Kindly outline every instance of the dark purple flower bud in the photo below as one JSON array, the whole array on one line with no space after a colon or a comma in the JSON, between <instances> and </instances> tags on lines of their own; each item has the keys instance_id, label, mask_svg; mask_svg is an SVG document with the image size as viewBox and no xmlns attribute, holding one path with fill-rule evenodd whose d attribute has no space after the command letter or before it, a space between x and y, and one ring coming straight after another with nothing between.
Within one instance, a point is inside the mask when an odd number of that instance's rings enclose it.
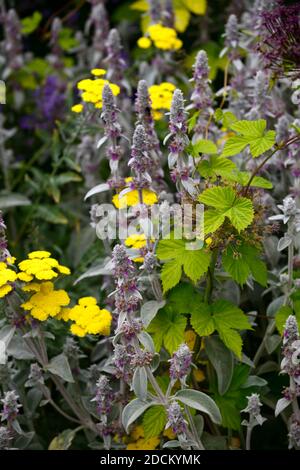
<instances>
[{"instance_id":1,"label":"dark purple flower bud","mask_svg":"<svg viewBox=\"0 0 300 470\"><path fill-rule=\"evenodd\" d=\"M292 78L298 78L300 75L300 53L299 48L300 26L299 18L300 16L300 6L299 1L292 5L286 5L282 2L278 2L276 8L266 8L261 12L260 37L258 48L264 59L266 68L272 69L277 76L287 75Z\"/></svg>"},{"instance_id":2,"label":"dark purple flower bud","mask_svg":"<svg viewBox=\"0 0 300 470\"><path fill-rule=\"evenodd\" d=\"M174 352L171 359L169 360L170 364L170 377L173 381L178 379L181 380L185 378L189 372L192 360L192 354L189 348L186 344L181 344L177 351Z\"/></svg>"}]
</instances>

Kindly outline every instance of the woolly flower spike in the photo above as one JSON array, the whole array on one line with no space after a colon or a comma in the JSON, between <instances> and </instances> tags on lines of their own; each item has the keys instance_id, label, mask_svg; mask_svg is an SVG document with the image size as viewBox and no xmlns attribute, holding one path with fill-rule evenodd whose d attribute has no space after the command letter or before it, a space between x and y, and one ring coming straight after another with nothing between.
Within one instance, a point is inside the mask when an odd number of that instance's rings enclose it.
<instances>
[{"instance_id":1,"label":"woolly flower spike","mask_svg":"<svg viewBox=\"0 0 300 470\"><path fill-rule=\"evenodd\" d=\"M96 395L91 401L96 403L97 414L100 416L109 414L112 409L112 403L114 398L114 394L109 384L109 381L107 377L103 375L101 375L96 384Z\"/></svg>"},{"instance_id":2,"label":"woolly flower spike","mask_svg":"<svg viewBox=\"0 0 300 470\"><path fill-rule=\"evenodd\" d=\"M143 124L147 137L149 153L150 151L152 156L151 176L156 181L161 181L163 175L163 171L161 167L161 156L160 143L155 129L153 117L155 119L157 112L161 116L160 111L154 109L152 105L152 99L150 96L150 88L148 91L148 86L146 80L140 80L138 84L135 107L138 117L138 124Z\"/></svg>"},{"instance_id":3,"label":"woolly flower spike","mask_svg":"<svg viewBox=\"0 0 300 470\"><path fill-rule=\"evenodd\" d=\"M18 264L18 266L21 272L18 274L18 278L22 281L26 282L30 282L34 277L38 280L49 280L56 277L60 274L69 275L70 273L70 269L64 266L60 265L56 259L50 257L52 253L45 251L35 251L28 254L28 259L23 261Z\"/></svg>"},{"instance_id":4,"label":"woolly flower spike","mask_svg":"<svg viewBox=\"0 0 300 470\"><path fill-rule=\"evenodd\" d=\"M194 66L194 73L193 77L194 85L194 90L191 96L191 99L196 109L206 111L211 106L212 102L212 95L208 80L209 72L208 60L207 55L205 51L202 50L198 52Z\"/></svg>"},{"instance_id":5,"label":"woolly flower spike","mask_svg":"<svg viewBox=\"0 0 300 470\"><path fill-rule=\"evenodd\" d=\"M186 113L184 107L184 99L182 91L177 88L174 92L171 104L170 113L170 129L172 133L181 132L186 132L187 129L186 124L186 116L185 118Z\"/></svg>"},{"instance_id":6,"label":"woolly flower spike","mask_svg":"<svg viewBox=\"0 0 300 470\"><path fill-rule=\"evenodd\" d=\"M138 115L139 123L143 124L146 128L146 123L152 124L151 106L152 106L147 83L145 80L140 80L138 83L136 98L135 103L135 109Z\"/></svg>"},{"instance_id":7,"label":"woolly flower spike","mask_svg":"<svg viewBox=\"0 0 300 470\"><path fill-rule=\"evenodd\" d=\"M192 354L188 346L184 343L180 345L177 351L173 353L172 358L169 360L170 364L170 376L172 380L184 380L188 373L189 373L192 360Z\"/></svg>"},{"instance_id":8,"label":"woolly flower spike","mask_svg":"<svg viewBox=\"0 0 300 470\"><path fill-rule=\"evenodd\" d=\"M3 409L1 413L1 421L5 421L5 419L8 423L12 423L16 418L19 413L19 409L22 405L18 404L19 397L16 393L15 391L9 391L4 394L4 398L1 401L3 405Z\"/></svg>"},{"instance_id":9,"label":"woolly flower spike","mask_svg":"<svg viewBox=\"0 0 300 470\"><path fill-rule=\"evenodd\" d=\"M116 312L120 314L124 312L130 313L136 310L142 297L141 296L137 288L136 271L132 261L128 257L125 246L120 245L116 245L113 250L112 261L116 286L115 297Z\"/></svg>"},{"instance_id":10,"label":"woolly flower spike","mask_svg":"<svg viewBox=\"0 0 300 470\"><path fill-rule=\"evenodd\" d=\"M300 211L297 207L295 199L291 196L289 195L284 198L282 204L277 206L282 212L282 214L280 214L269 217L269 220L274 221L280 220L285 224L289 222L291 218L295 218L295 226L296 232L300 231Z\"/></svg>"},{"instance_id":11,"label":"woolly flower spike","mask_svg":"<svg viewBox=\"0 0 300 470\"><path fill-rule=\"evenodd\" d=\"M130 383L133 375L133 370L131 364L131 362L134 351L133 347L130 345L115 344L114 355L112 359L115 369L115 376L118 378L122 378L126 383Z\"/></svg>"},{"instance_id":12,"label":"woolly flower spike","mask_svg":"<svg viewBox=\"0 0 300 470\"><path fill-rule=\"evenodd\" d=\"M1 298L5 296L10 292L11 292L13 288L14 287L10 284L13 283L17 278L16 272L11 269L8 266L5 262L0 262L0 298Z\"/></svg>"},{"instance_id":13,"label":"woolly flower spike","mask_svg":"<svg viewBox=\"0 0 300 470\"><path fill-rule=\"evenodd\" d=\"M261 416L260 409L262 406L259 395L255 393L254 393L247 397L248 401L247 407L241 411L249 414L250 419L249 422L245 420L241 423L244 425L253 427L257 425L262 425L266 419Z\"/></svg>"},{"instance_id":14,"label":"woolly flower spike","mask_svg":"<svg viewBox=\"0 0 300 470\"><path fill-rule=\"evenodd\" d=\"M108 75L109 79L113 79L120 83L123 78L123 73L126 66L126 62L124 60L122 56L123 54L121 42L119 34L116 29L112 29L109 33L108 38L106 43L108 55L106 60L109 65Z\"/></svg>"},{"instance_id":15,"label":"woolly flower spike","mask_svg":"<svg viewBox=\"0 0 300 470\"><path fill-rule=\"evenodd\" d=\"M153 24L149 26L146 32L147 36L139 39L138 42L139 47L145 48L150 47L152 41L155 47L159 49L166 50L179 50L182 46L182 41L177 37L177 33L175 29L161 25L162 24L156 23L158 24ZM145 43L144 39L148 39L149 42Z\"/></svg>"},{"instance_id":16,"label":"woolly flower spike","mask_svg":"<svg viewBox=\"0 0 300 470\"><path fill-rule=\"evenodd\" d=\"M97 300L93 297L84 297L79 300L77 305L70 309L66 309L64 321L68 319L74 322L71 326L70 330L75 335L82 337L88 334L94 334L109 335L112 317L110 312L105 309L100 309L97 304Z\"/></svg>"},{"instance_id":17,"label":"woolly flower spike","mask_svg":"<svg viewBox=\"0 0 300 470\"><path fill-rule=\"evenodd\" d=\"M166 428L171 427L172 431L177 435L185 435L187 431L187 424L183 416L180 405L175 401L173 401L170 405L168 409L168 421L166 425Z\"/></svg>"},{"instance_id":18,"label":"woolly flower spike","mask_svg":"<svg viewBox=\"0 0 300 470\"><path fill-rule=\"evenodd\" d=\"M50 317L54 317L60 313L62 307L64 307L68 305L70 301L68 294L63 290L55 290L53 282L46 282L35 285L35 289L39 289L29 300L20 306L25 310L30 311L32 317L38 320L42 321L46 321Z\"/></svg>"},{"instance_id":19,"label":"woolly flower spike","mask_svg":"<svg viewBox=\"0 0 300 470\"><path fill-rule=\"evenodd\" d=\"M152 105L153 112L153 116L156 121L162 118L162 110L170 110L172 101L173 93L176 87L172 83L168 82L163 82L158 85L153 85L149 87L149 93Z\"/></svg>"},{"instance_id":20,"label":"woolly flower spike","mask_svg":"<svg viewBox=\"0 0 300 470\"><path fill-rule=\"evenodd\" d=\"M299 331L297 321L295 316L294 315L290 315L287 319L285 325L283 336L283 344L286 345L287 343L290 344L299 339Z\"/></svg>"},{"instance_id":21,"label":"woolly flower spike","mask_svg":"<svg viewBox=\"0 0 300 470\"><path fill-rule=\"evenodd\" d=\"M131 158L128 163L128 166L133 170L135 174L134 183L138 186L137 189L141 189L147 187L151 182L151 178L149 172L151 168L152 160L148 152L148 145L147 138L145 130L143 126L139 124L136 126L133 137L133 141L131 153Z\"/></svg>"},{"instance_id":22,"label":"woolly flower spike","mask_svg":"<svg viewBox=\"0 0 300 470\"><path fill-rule=\"evenodd\" d=\"M231 14L228 19L225 29L225 35L224 33L225 41L226 51L228 51L228 55L231 60L233 60L239 57L238 49L239 45L239 38L238 21L236 15L232 14Z\"/></svg>"}]
</instances>

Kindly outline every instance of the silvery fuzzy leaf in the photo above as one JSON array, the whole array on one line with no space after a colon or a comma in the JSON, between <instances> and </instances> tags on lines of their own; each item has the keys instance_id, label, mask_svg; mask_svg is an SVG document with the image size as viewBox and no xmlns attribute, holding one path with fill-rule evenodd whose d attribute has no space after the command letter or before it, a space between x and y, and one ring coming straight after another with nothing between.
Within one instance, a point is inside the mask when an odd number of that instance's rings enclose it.
<instances>
[{"instance_id":1,"label":"silvery fuzzy leaf","mask_svg":"<svg viewBox=\"0 0 300 470\"><path fill-rule=\"evenodd\" d=\"M193 408L208 414L214 423L221 424L222 418L218 407L212 398L205 394L197 390L185 389L179 391L175 394L175 398L177 399L186 405Z\"/></svg>"},{"instance_id":2,"label":"silvery fuzzy leaf","mask_svg":"<svg viewBox=\"0 0 300 470\"><path fill-rule=\"evenodd\" d=\"M232 352L228 350L225 346L223 342L216 336L209 336L206 341L206 350L208 357L214 368L217 374L218 386L218 391L220 395L224 395L228 389L230 385L232 379L234 366L234 358Z\"/></svg>"},{"instance_id":3,"label":"silvery fuzzy leaf","mask_svg":"<svg viewBox=\"0 0 300 470\"><path fill-rule=\"evenodd\" d=\"M124 188L121 192L120 190L120 193L118 194L119 198L119 199L126 195L128 193L132 191L133 190L129 187Z\"/></svg>"},{"instance_id":4,"label":"silvery fuzzy leaf","mask_svg":"<svg viewBox=\"0 0 300 470\"><path fill-rule=\"evenodd\" d=\"M132 381L132 389L137 397L141 400L146 400L147 396L147 392L148 382L147 373L145 367L137 367L134 373Z\"/></svg>"},{"instance_id":5,"label":"silvery fuzzy leaf","mask_svg":"<svg viewBox=\"0 0 300 470\"><path fill-rule=\"evenodd\" d=\"M169 153L168 158L168 164L169 168L173 168L174 167L176 163L178 158L178 154Z\"/></svg>"},{"instance_id":6,"label":"silvery fuzzy leaf","mask_svg":"<svg viewBox=\"0 0 300 470\"><path fill-rule=\"evenodd\" d=\"M31 202L27 197L22 194L14 193L10 193L4 194L6 193L1 193L0 198L0 209L5 209L18 206L24 206L31 205Z\"/></svg>"},{"instance_id":7,"label":"silvery fuzzy leaf","mask_svg":"<svg viewBox=\"0 0 300 470\"><path fill-rule=\"evenodd\" d=\"M154 402L150 401L143 401L138 398L136 398L127 404L123 410L122 415L122 423L125 430L128 433L129 426L134 422L150 407L155 404Z\"/></svg>"},{"instance_id":8,"label":"silvery fuzzy leaf","mask_svg":"<svg viewBox=\"0 0 300 470\"><path fill-rule=\"evenodd\" d=\"M109 162L110 169L112 173L115 173L118 168L119 162L118 160L112 160L112 158Z\"/></svg>"},{"instance_id":9,"label":"silvery fuzzy leaf","mask_svg":"<svg viewBox=\"0 0 300 470\"><path fill-rule=\"evenodd\" d=\"M291 404L291 402L285 398L280 398L282 399L279 399L276 405L275 412L275 417L276 417L286 408Z\"/></svg>"},{"instance_id":10,"label":"silvery fuzzy leaf","mask_svg":"<svg viewBox=\"0 0 300 470\"><path fill-rule=\"evenodd\" d=\"M26 449L31 442L35 434L34 430L29 432L20 434L16 439L14 443L14 445L16 448L21 450Z\"/></svg>"},{"instance_id":11,"label":"silvery fuzzy leaf","mask_svg":"<svg viewBox=\"0 0 300 470\"><path fill-rule=\"evenodd\" d=\"M102 262L96 265L91 267L77 279L74 282L74 286L82 280L86 278L103 275L111 275L112 273L112 262L110 258L105 258Z\"/></svg>"},{"instance_id":12,"label":"silvery fuzzy leaf","mask_svg":"<svg viewBox=\"0 0 300 470\"><path fill-rule=\"evenodd\" d=\"M4 341L0 340L0 365L2 365L6 364L7 360L6 347Z\"/></svg>"},{"instance_id":13,"label":"silvery fuzzy leaf","mask_svg":"<svg viewBox=\"0 0 300 470\"><path fill-rule=\"evenodd\" d=\"M176 448L180 447L180 442L177 440L169 440L171 441L167 441L163 446L163 448Z\"/></svg>"},{"instance_id":14,"label":"silvery fuzzy leaf","mask_svg":"<svg viewBox=\"0 0 300 470\"><path fill-rule=\"evenodd\" d=\"M172 135L172 133L168 133L170 134L167 134L163 141L163 145L165 145Z\"/></svg>"},{"instance_id":15,"label":"silvery fuzzy leaf","mask_svg":"<svg viewBox=\"0 0 300 470\"><path fill-rule=\"evenodd\" d=\"M240 59L237 59L233 61L233 64L237 71L240 72L244 67L244 65Z\"/></svg>"},{"instance_id":16,"label":"silvery fuzzy leaf","mask_svg":"<svg viewBox=\"0 0 300 470\"><path fill-rule=\"evenodd\" d=\"M96 148L99 149L107 140L108 139L107 136L102 136L104 137L100 138L98 142L97 141L97 145Z\"/></svg>"},{"instance_id":17,"label":"silvery fuzzy leaf","mask_svg":"<svg viewBox=\"0 0 300 470\"><path fill-rule=\"evenodd\" d=\"M266 380L260 377L256 376L252 375L254 376L249 376L246 381L241 387L241 388L260 387L266 386L268 383Z\"/></svg>"},{"instance_id":18,"label":"silvery fuzzy leaf","mask_svg":"<svg viewBox=\"0 0 300 470\"><path fill-rule=\"evenodd\" d=\"M281 240L278 241L277 250L280 251L281 251L288 247L293 241L293 237L288 234L285 234L285 236L279 239Z\"/></svg>"},{"instance_id":19,"label":"silvery fuzzy leaf","mask_svg":"<svg viewBox=\"0 0 300 470\"><path fill-rule=\"evenodd\" d=\"M182 180L181 182L184 188L191 196L195 196L197 193L197 192L195 188L193 180L190 178L187 180Z\"/></svg>"},{"instance_id":20,"label":"silvery fuzzy leaf","mask_svg":"<svg viewBox=\"0 0 300 470\"><path fill-rule=\"evenodd\" d=\"M160 310L164 306L166 302L164 300L162 301L151 300L143 304L141 308L141 317L144 327L147 328L153 319L156 315L159 309Z\"/></svg>"},{"instance_id":21,"label":"silvery fuzzy leaf","mask_svg":"<svg viewBox=\"0 0 300 470\"><path fill-rule=\"evenodd\" d=\"M271 221L284 220L284 216L283 214L279 214L277 215L271 216L267 219Z\"/></svg>"},{"instance_id":22,"label":"silvery fuzzy leaf","mask_svg":"<svg viewBox=\"0 0 300 470\"><path fill-rule=\"evenodd\" d=\"M72 383L74 383L74 381L70 367L67 357L63 354L59 354L59 355L52 358L46 368L51 373L60 377L67 382Z\"/></svg>"},{"instance_id":23,"label":"silvery fuzzy leaf","mask_svg":"<svg viewBox=\"0 0 300 470\"><path fill-rule=\"evenodd\" d=\"M266 349L268 353L268 354L272 354L277 348L281 343L282 339L279 335L275 334L270 336L268 336L265 343Z\"/></svg>"},{"instance_id":24,"label":"silvery fuzzy leaf","mask_svg":"<svg viewBox=\"0 0 300 470\"><path fill-rule=\"evenodd\" d=\"M84 200L85 200L94 195L99 193L104 192L110 189L110 188L109 184L105 183L100 183L102 184L97 185L88 191L84 198Z\"/></svg>"},{"instance_id":25,"label":"silvery fuzzy leaf","mask_svg":"<svg viewBox=\"0 0 300 470\"><path fill-rule=\"evenodd\" d=\"M257 422L258 425L259 423L260 427L267 419L262 416L260 414L255 417L255 418Z\"/></svg>"},{"instance_id":26,"label":"silvery fuzzy leaf","mask_svg":"<svg viewBox=\"0 0 300 470\"><path fill-rule=\"evenodd\" d=\"M147 333L147 332L143 331L137 335L139 340L146 350L152 353L153 355L155 352L155 348L154 343L151 336Z\"/></svg>"},{"instance_id":27,"label":"silvery fuzzy leaf","mask_svg":"<svg viewBox=\"0 0 300 470\"><path fill-rule=\"evenodd\" d=\"M34 359L34 355L33 354L26 344L24 340L20 336L16 336L11 339L9 346L7 348L7 352L8 356L12 355L15 359L24 360L30 360Z\"/></svg>"},{"instance_id":28,"label":"silvery fuzzy leaf","mask_svg":"<svg viewBox=\"0 0 300 470\"><path fill-rule=\"evenodd\" d=\"M154 372L158 367L160 363L160 354L156 353L155 353L152 360L151 365L151 371Z\"/></svg>"}]
</instances>

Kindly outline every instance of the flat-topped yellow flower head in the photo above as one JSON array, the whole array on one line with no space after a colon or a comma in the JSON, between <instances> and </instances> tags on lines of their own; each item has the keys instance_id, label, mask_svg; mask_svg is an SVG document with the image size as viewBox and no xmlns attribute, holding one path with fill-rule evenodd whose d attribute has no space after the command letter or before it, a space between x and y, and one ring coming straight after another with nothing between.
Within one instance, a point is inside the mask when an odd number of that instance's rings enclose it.
<instances>
[{"instance_id":1,"label":"flat-topped yellow flower head","mask_svg":"<svg viewBox=\"0 0 300 470\"><path fill-rule=\"evenodd\" d=\"M55 278L60 274L69 275L71 270L65 266L60 265L58 261L51 257L51 253L47 251L35 251L28 254L28 259L21 261L18 266L21 272L18 275L18 279L24 282L31 282L35 278L40 281L45 280L49 280Z\"/></svg>"}]
</instances>

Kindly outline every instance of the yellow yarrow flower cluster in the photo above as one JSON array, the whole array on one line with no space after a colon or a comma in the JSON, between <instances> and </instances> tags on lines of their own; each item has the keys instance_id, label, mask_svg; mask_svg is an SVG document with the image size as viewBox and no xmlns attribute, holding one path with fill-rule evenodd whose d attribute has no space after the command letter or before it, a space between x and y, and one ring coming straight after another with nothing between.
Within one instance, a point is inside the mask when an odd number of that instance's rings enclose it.
<instances>
[{"instance_id":1,"label":"yellow yarrow flower cluster","mask_svg":"<svg viewBox=\"0 0 300 470\"><path fill-rule=\"evenodd\" d=\"M13 282L17 279L17 275L13 269L10 269L8 265L4 262L0 262L0 298L2 298L12 291L13 287L11 284Z\"/></svg>"},{"instance_id":2,"label":"yellow yarrow flower cluster","mask_svg":"<svg viewBox=\"0 0 300 470\"><path fill-rule=\"evenodd\" d=\"M21 306L24 310L29 311L32 317L40 321L46 321L50 317L54 317L58 315L63 307L65 307L70 303L70 299L66 291L62 290L55 290L52 282L48 281L48 282L37 283L33 283L29 284L22 289L25 291L29 291L31 290L36 291L27 302L23 303Z\"/></svg>"},{"instance_id":3,"label":"yellow yarrow flower cluster","mask_svg":"<svg viewBox=\"0 0 300 470\"><path fill-rule=\"evenodd\" d=\"M139 200L139 195L138 190L134 189L127 192L121 196L118 193L113 196L112 201L116 208L121 209L138 205L140 201ZM143 203L146 205L152 205L158 202L157 196L155 192L149 189L142 189ZM125 179L126 184L132 182L132 176Z\"/></svg>"},{"instance_id":4,"label":"yellow yarrow flower cluster","mask_svg":"<svg viewBox=\"0 0 300 470\"><path fill-rule=\"evenodd\" d=\"M161 119L163 115L161 110L170 110L173 94L176 88L175 85L169 82L164 82L158 85L154 85L150 86L148 90L151 101L154 119L157 120Z\"/></svg>"},{"instance_id":5,"label":"yellow yarrow flower cluster","mask_svg":"<svg viewBox=\"0 0 300 470\"><path fill-rule=\"evenodd\" d=\"M46 251L35 251L28 254L28 259L27 259L19 263L18 266L21 272L18 273L18 277L21 281L28 282L32 281L34 277L38 280L49 280L55 278L60 274L69 275L70 273L70 269L66 267L59 264L57 260L51 257L51 253Z\"/></svg>"},{"instance_id":6,"label":"yellow yarrow flower cluster","mask_svg":"<svg viewBox=\"0 0 300 470\"><path fill-rule=\"evenodd\" d=\"M130 442L127 446L127 450L152 450L156 449L160 442L160 441L159 437L153 437L146 439L144 437L144 430L142 426L140 425L136 425L133 429L130 435L130 439L134 442Z\"/></svg>"},{"instance_id":7,"label":"yellow yarrow flower cluster","mask_svg":"<svg viewBox=\"0 0 300 470\"><path fill-rule=\"evenodd\" d=\"M162 25L158 23L159 24L153 24L148 27L146 32L146 36L139 38L138 42L138 46L145 49L151 47L152 43L157 49L168 50L179 50L182 46L182 41L177 37L177 33L175 29L168 27Z\"/></svg>"},{"instance_id":8,"label":"yellow yarrow flower cluster","mask_svg":"<svg viewBox=\"0 0 300 470\"><path fill-rule=\"evenodd\" d=\"M108 310L99 308L97 301L94 297L84 297L79 299L78 304L69 309L64 309L61 313L60 319L66 321L70 320L74 322L70 327L70 331L76 336L83 337L88 334L94 334L109 335L112 318L111 314Z\"/></svg>"},{"instance_id":9,"label":"yellow yarrow flower cluster","mask_svg":"<svg viewBox=\"0 0 300 470\"><path fill-rule=\"evenodd\" d=\"M117 96L120 92L120 87L106 79L100 77L106 74L106 70L102 69L92 69L91 72L94 77L92 78L87 78L82 80L77 83L77 87L81 94L81 98L84 103L92 103L96 109L102 109L102 94L105 84L108 84L114 96ZM73 112L78 113L82 112L84 108L82 103L74 105L71 109Z\"/></svg>"}]
</instances>

